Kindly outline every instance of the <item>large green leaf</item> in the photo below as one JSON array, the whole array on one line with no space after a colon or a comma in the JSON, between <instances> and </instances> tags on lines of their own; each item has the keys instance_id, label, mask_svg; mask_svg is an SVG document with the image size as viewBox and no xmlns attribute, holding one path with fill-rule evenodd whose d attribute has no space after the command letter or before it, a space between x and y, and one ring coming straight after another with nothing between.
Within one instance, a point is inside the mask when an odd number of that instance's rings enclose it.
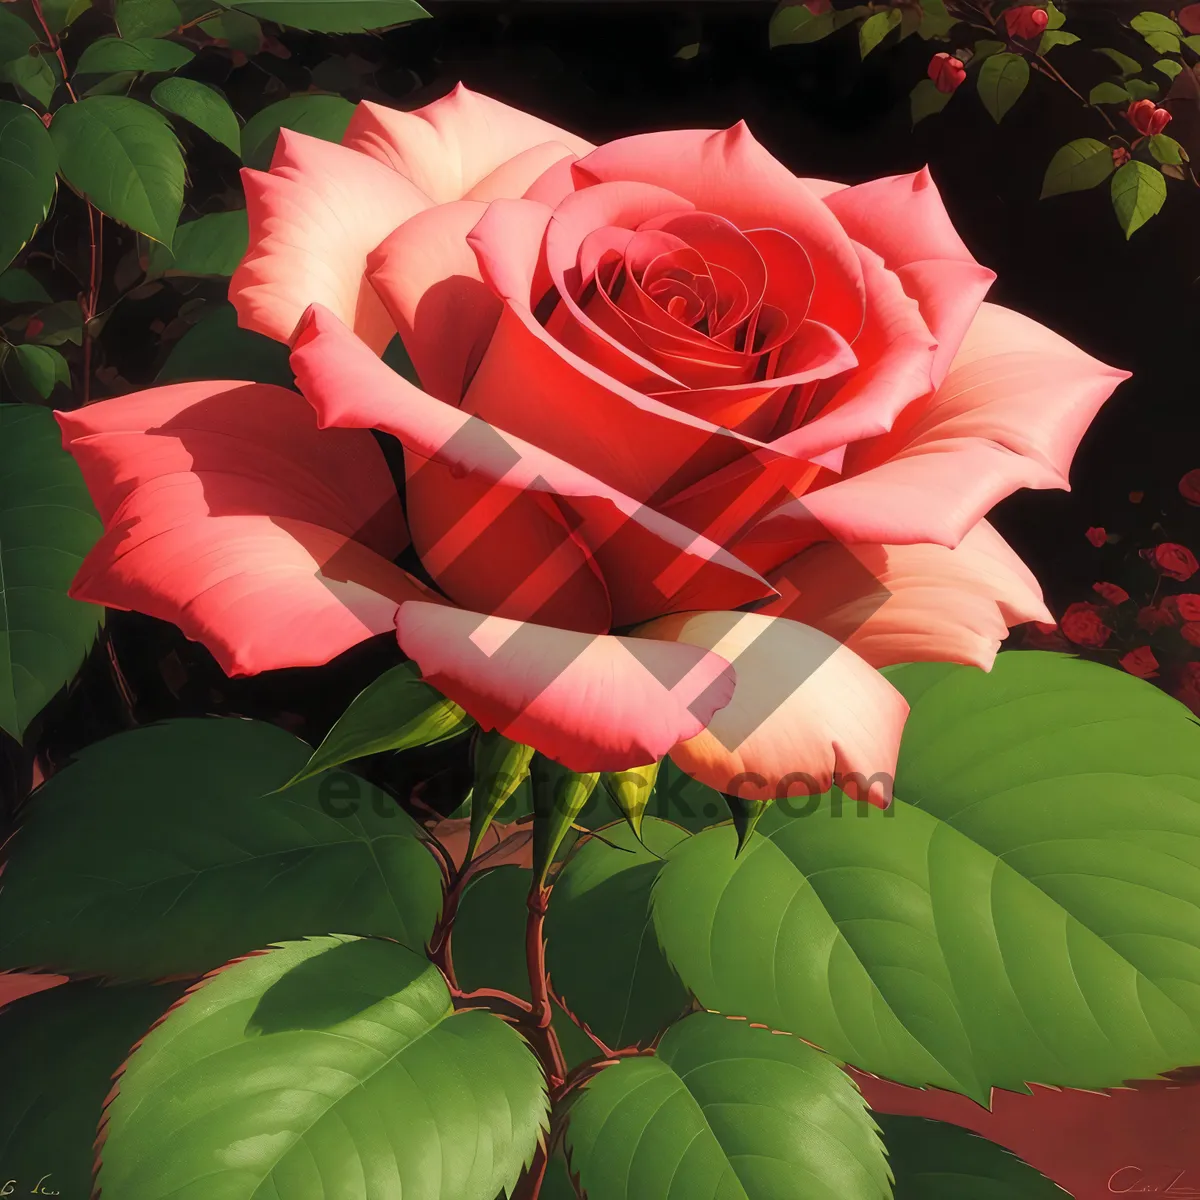
<instances>
[{"instance_id":1,"label":"large green leaf","mask_svg":"<svg viewBox=\"0 0 1200 1200\"><path fill-rule=\"evenodd\" d=\"M246 209L229 212L209 214L178 226L171 250L157 242L151 245L147 270L147 276L172 275L230 277L247 251L248 243L248 225Z\"/></svg>"},{"instance_id":2,"label":"large green leaf","mask_svg":"<svg viewBox=\"0 0 1200 1200\"><path fill-rule=\"evenodd\" d=\"M29 24L15 13L6 8L0 8L0 64L4 64L27 55L32 47L38 42L39 36Z\"/></svg>"},{"instance_id":3,"label":"large green leaf","mask_svg":"<svg viewBox=\"0 0 1200 1200\"><path fill-rule=\"evenodd\" d=\"M174 42L152 37L125 39L114 37L105 37L88 44L75 67L75 74L82 75L116 72L157 73L177 70L192 60L194 53L186 47Z\"/></svg>"},{"instance_id":4,"label":"large green leaf","mask_svg":"<svg viewBox=\"0 0 1200 1200\"><path fill-rule=\"evenodd\" d=\"M415 0L238 0L228 6L262 19L308 31L330 33L351 33L378 30L428 17L429 13Z\"/></svg>"},{"instance_id":5,"label":"large green leaf","mask_svg":"<svg viewBox=\"0 0 1200 1200\"><path fill-rule=\"evenodd\" d=\"M58 109L50 128L64 178L106 215L169 246L182 206L184 166L180 147L166 119L146 104L123 96L95 96Z\"/></svg>"},{"instance_id":6,"label":"large green leaf","mask_svg":"<svg viewBox=\"0 0 1200 1200\"><path fill-rule=\"evenodd\" d=\"M0 81L11 83L36 101L44 108L49 108L56 90L62 79L61 69L55 56L49 50L39 50L0 64Z\"/></svg>"},{"instance_id":7,"label":"large green leaf","mask_svg":"<svg viewBox=\"0 0 1200 1200\"><path fill-rule=\"evenodd\" d=\"M987 58L980 67L977 78L977 91L984 106L996 122L1000 122L1025 89L1030 79L1030 69L1028 61L1019 54L1005 52L995 54Z\"/></svg>"},{"instance_id":8,"label":"large green leaf","mask_svg":"<svg viewBox=\"0 0 1200 1200\"><path fill-rule=\"evenodd\" d=\"M93 641L103 618L103 608L69 598L67 591L75 572L103 530L78 468L61 446L61 435L49 410L24 405L0 405L0 727L19 740L29 723L55 693L73 677Z\"/></svg>"},{"instance_id":9,"label":"large green leaf","mask_svg":"<svg viewBox=\"0 0 1200 1200\"><path fill-rule=\"evenodd\" d=\"M1068 1193L1004 1148L959 1126L918 1117L875 1114L894 1176L894 1200L1062 1200Z\"/></svg>"},{"instance_id":10,"label":"large green leaf","mask_svg":"<svg viewBox=\"0 0 1200 1200\"><path fill-rule=\"evenodd\" d=\"M569 860L556 882L546 921L548 968L558 995L610 1048L646 1043L688 1008L690 998L660 949L650 913L650 893L668 852L688 835L682 828L654 818L645 818L641 843L626 824L605 829L604 840L589 838Z\"/></svg>"},{"instance_id":11,"label":"large green leaf","mask_svg":"<svg viewBox=\"0 0 1200 1200\"><path fill-rule=\"evenodd\" d=\"M295 95L274 103L259 111L246 122L241 139L243 161L249 167L265 170L269 166L280 129L287 129L329 141L340 142L356 106L339 96L312 93Z\"/></svg>"},{"instance_id":12,"label":"large green leaf","mask_svg":"<svg viewBox=\"0 0 1200 1200\"><path fill-rule=\"evenodd\" d=\"M87 1198L91 1193L95 1137L112 1079L134 1045L183 993L183 985L113 987L78 981L22 998L0 1012L0 1055L4 1062L4 1087L0 1089L0 1184L11 1177L21 1181L20 1195L30 1195L38 1180L43 1179L44 1194Z\"/></svg>"},{"instance_id":13,"label":"large green leaf","mask_svg":"<svg viewBox=\"0 0 1200 1200\"><path fill-rule=\"evenodd\" d=\"M991 1086L1025 1092L1027 1081L1099 1089L1200 1061L1200 729L1185 707L1150 685L1112 668L1056 655L1020 651L1000 655L990 675L970 667L925 663L888 672L913 707L902 740L894 804L885 812L863 805L833 813L827 800L806 818L789 817L774 807L737 861L731 829L706 830L673 850L654 892L655 924L669 959L704 1006L788 1029L866 1071L910 1085L936 1085L987 1102Z\"/></svg>"},{"instance_id":14,"label":"large green leaf","mask_svg":"<svg viewBox=\"0 0 1200 1200\"><path fill-rule=\"evenodd\" d=\"M176 30L183 22L184 18L174 0L115 0L114 13L117 26L121 37L127 39L162 36Z\"/></svg>"},{"instance_id":15,"label":"large green leaf","mask_svg":"<svg viewBox=\"0 0 1200 1200\"><path fill-rule=\"evenodd\" d=\"M156 85L151 95L154 102L167 111L184 119L237 154L241 154L241 133L236 116L225 98L215 89L199 81L174 76Z\"/></svg>"},{"instance_id":16,"label":"large green leaf","mask_svg":"<svg viewBox=\"0 0 1200 1200\"><path fill-rule=\"evenodd\" d=\"M22 825L10 843L0 893L0 968L34 966L138 980L199 973L272 941L341 929L392 938L418 949L426 943L441 905L440 873L415 824L391 799L359 778L336 772L279 793L270 792L308 757L306 744L272 725L233 718L179 719L122 733L91 746L35 793Z\"/></svg>"},{"instance_id":17,"label":"large green leaf","mask_svg":"<svg viewBox=\"0 0 1200 1200\"><path fill-rule=\"evenodd\" d=\"M1110 176L1114 169L1112 149L1104 143L1092 138L1079 138L1061 147L1052 158L1045 173L1041 194L1042 199L1060 194L1083 190L1096 186Z\"/></svg>"},{"instance_id":18,"label":"large green leaf","mask_svg":"<svg viewBox=\"0 0 1200 1200\"><path fill-rule=\"evenodd\" d=\"M130 1058L109 1106L97 1177L99 1192L126 1200L178 1198L324 1200L330 1197L412 1197L417 1200L490 1200L511 1188L533 1155L547 1109L543 1075L527 1044L511 1026L484 1010L455 1012L445 983L436 967L405 948L383 940L331 936L293 942L237 962L214 974L152 1031Z\"/></svg>"},{"instance_id":19,"label":"large green leaf","mask_svg":"<svg viewBox=\"0 0 1200 1200\"><path fill-rule=\"evenodd\" d=\"M1166 182L1160 171L1145 163L1134 160L1126 163L1115 172L1111 184L1111 200L1117 219L1127 239L1161 210L1166 198Z\"/></svg>"},{"instance_id":20,"label":"large green leaf","mask_svg":"<svg viewBox=\"0 0 1200 1200\"><path fill-rule=\"evenodd\" d=\"M874 1125L853 1082L831 1061L799 1040L712 1014L700 1012L670 1028L653 1056L622 1059L590 1080L570 1108L565 1138L569 1165L589 1200L689 1200L702 1196L731 1200L770 1200L803 1195L804 1200L886 1200L890 1193L886 1163Z\"/></svg>"},{"instance_id":21,"label":"large green leaf","mask_svg":"<svg viewBox=\"0 0 1200 1200\"><path fill-rule=\"evenodd\" d=\"M0 193L4 198L4 214L0 226L0 270L4 269L31 238L46 216L55 193L57 160L53 144L46 129L36 114L26 106L0 100Z\"/></svg>"},{"instance_id":22,"label":"large green leaf","mask_svg":"<svg viewBox=\"0 0 1200 1200\"><path fill-rule=\"evenodd\" d=\"M26 344L14 347L13 356L20 365L26 380L31 384L40 399L48 400L58 384L70 388L71 382L68 363L58 351L46 346Z\"/></svg>"},{"instance_id":23,"label":"large green leaf","mask_svg":"<svg viewBox=\"0 0 1200 1200\"><path fill-rule=\"evenodd\" d=\"M230 378L291 387L295 381L290 368L288 347L261 334L238 327L236 311L231 303L223 302L209 309L173 346L156 378L159 383L212 378L215 362L220 362L222 374Z\"/></svg>"}]
</instances>

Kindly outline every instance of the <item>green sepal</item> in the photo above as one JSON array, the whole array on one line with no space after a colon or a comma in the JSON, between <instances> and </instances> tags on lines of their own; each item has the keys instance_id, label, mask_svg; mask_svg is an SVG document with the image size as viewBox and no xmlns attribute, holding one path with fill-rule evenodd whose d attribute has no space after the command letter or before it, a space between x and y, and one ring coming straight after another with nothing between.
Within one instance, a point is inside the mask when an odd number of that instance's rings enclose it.
<instances>
[{"instance_id":1,"label":"green sepal","mask_svg":"<svg viewBox=\"0 0 1200 1200\"><path fill-rule=\"evenodd\" d=\"M735 857L739 856L747 844L756 826L770 804L768 800L756 800L724 794L723 795L731 815L734 828L737 832L738 842Z\"/></svg>"},{"instance_id":2,"label":"green sepal","mask_svg":"<svg viewBox=\"0 0 1200 1200\"><path fill-rule=\"evenodd\" d=\"M479 730L475 740L473 753L474 777L470 803L470 838L466 856L467 863L473 858L484 835L494 819L529 774L530 762L534 753L532 747L515 742L494 731Z\"/></svg>"},{"instance_id":3,"label":"green sepal","mask_svg":"<svg viewBox=\"0 0 1200 1200\"><path fill-rule=\"evenodd\" d=\"M660 760L644 766L626 769L619 772L604 773L601 777L604 786L622 813L636 837L641 841L641 831L644 814L653 792L661 764Z\"/></svg>"},{"instance_id":4,"label":"green sepal","mask_svg":"<svg viewBox=\"0 0 1200 1200\"><path fill-rule=\"evenodd\" d=\"M531 770L534 817L533 840L533 866L537 887L544 887L551 866L565 838L599 781L599 773L581 774L570 770L540 754L532 758Z\"/></svg>"}]
</instances>

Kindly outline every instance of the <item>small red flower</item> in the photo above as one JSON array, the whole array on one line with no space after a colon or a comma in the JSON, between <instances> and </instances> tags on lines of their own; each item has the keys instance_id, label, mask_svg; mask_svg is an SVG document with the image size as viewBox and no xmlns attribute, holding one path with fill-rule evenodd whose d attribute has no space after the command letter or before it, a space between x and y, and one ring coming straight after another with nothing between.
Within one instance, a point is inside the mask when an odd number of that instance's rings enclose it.
<instances>
[{"instance_id":1,"label":"small red flower","mask_svg":"<svg viewBox=\"0 0 1200 1200\"><path fill-rule=\"evenodd\" d=\"M1113 632L1111 628L1105 624L1100 614L1100 606L1089 602L1077 602L1070 605L1064 613L1060 623L1064 635L1075 644L1092 648L1099 648L1104 646Z\"/></svg>"},{"instance_id":2,"label":"small red flower","mask_svg":"<svg viewBox=\"0 0 1200 1200\"><path fill-rule=\"evenodd\" d=\"M1175 618L1165 606L1147 606L1140 609L1137 616L1137 625L1150 633L1174 624Z\"/></svg>"},{"instance_id":3,"label":"small red flower","mask_svg":"<svg viewBox=\"0 0 1200 1200\"><path fill-rule=\"evenodd\" d=\"M1189 34L1200 34L1200 4L1193 3L1185 6L1177 13L1176 18L1178 24Z\"/></svg>"},{"instance_id":4,"label":"small red flower","mask_svg":"<svg viewBox=\"0 0 1200 1200\"><path fill-rule=\"evenodd\" d=\"M1169 112L1148 99L1142 99L1132 103L1126 111L1126 118L1138 133L1144 136L1152 136L1161 133L1172 118Z\"/></svg>"},{"instance_id":5,"label":"small red flower","mask_svg":"<svg viewBox=\"0 0 1200 1200\"><path fill-rule=\"evenodd\" d=\"M1151 563L1160 574L1179 581L1184 581L1191 577L1200 567L1194 554L1185 546L1175 543L1162 543L1154 547L1142 551L1142 555Z\"/></svg>"},{"instance_id":6,"label":"small red flower","mask_svg":"<svg viewBox=\"0 0 1200 1200\"><path fill-rule=\"evenodd\" d=\"M1196 715L1200 716L1200 662L1188 662L1183 665L1182 674L1178 685L1172 694L1193 711Z\"/></svg>"},{"instance_id":7,"label":"small red flower","mask_svg":"<svg viewBox=\"0 0 1200 1200\"><path fill-rule=\"evenodd\" d=\"M1098 582L1093 585L1093 590L1112 605L1119 605L1129 600L1129 593L1117 585L1107 582Z\"/></svg>"},{"instance_id":8,"label":"small red flower","mask_svg":"<svg viewBox=\"0 0 1200 1200\"><path fill-rule=\"evenodd\" d=\"M928 75L939 91L945 94L952 94L966 78L966 70L962 61L946 52L940 52L931 59L928 69Z\"/></svg>"},{"instance_id":9,"label":"small red flower","mask_svg":"<svg viewBox=\"0 0 1200 1200\"><path fill-rule=\"evenodd\" d=\"M1029 39L1039 36L1045 29L1048 23L1048 12L1044 8L1028 5L1023 5L1007 9L1003 15L1008 36Z\"/></svg>"},{"instance_id":10,"label":"small red flower","mask_svg":"<svg viewBox=\"0 0 1200 1200\"><path fill-rule=\"evenodd\" d=\"M1189 622L1200 621L1200 594L1190 593L1184 593L1167 598L1172 610L1180 615L1184 620Z\"/></svg>"},{"instance_id":11,"label":"small red flower","mask_svg":"<svg viewBox=\"0 0 1200 1200\"><path fill-rule=\"evenodd\" d=\"M1130 160L1132 156L1129 150L1123 146L1117 146L1112 149L1112 159L1114 167L1120 167Z\"/></svg>"},{"instance_id":12,"label":"small red flower","mask_svg":"<svg viewBox=\"0 0 1200 1200\"><path fill-rule=\"evenodd\" d=\"M1200 468L1189 471L1180 479L1178 487L1180 493L1187 502L1194 505L1200 505Z\"/></svg>"},{"instance_id":13,"label":"small red flower","mask_svg":"<svg viewBox=\"0 0 1200 1200\"><path fill-rule=\"evenodd\" d=\"M1091 544L1098 548L1104 545L1107 540L1107 533L1103 527L1091 527L1087 530L1085 535Z\"/></svg>"},{"instance_id":14,"label":"small red flower","mask_svg":"<svg viewBox=\"0 0 1200 1200\"><path fill-rule=\"evenodd\" d=\"M1192 645L1200 647L1200 622L1188 622L1182 626L1180 632L1184 639Z\"/></svg>"},{"instance_id":15,"label":"small red flower","mask_svg":"<svg viewBox=\"0 0 1200 1200\"><path fill-rule=\"evenodd\" d=\"M1159 663L1152 650L1147 646L1142 646L1130 651L1120 658L1120 664L1127 672L1141 679L1148 679L1157 675Z\"/></svg>"},{"instance_id":16,"label":"small red flower","mask_svg":"<svg viewBox=\"0 0 1200 1200\"><path fill-rule=\"evenodd\" d=\"M35 316L30 318L25 328L24 335L26 339L31 340L35 338L41 333L44 328L44 322L39 318Z\"/></svg>"}]
</instances>

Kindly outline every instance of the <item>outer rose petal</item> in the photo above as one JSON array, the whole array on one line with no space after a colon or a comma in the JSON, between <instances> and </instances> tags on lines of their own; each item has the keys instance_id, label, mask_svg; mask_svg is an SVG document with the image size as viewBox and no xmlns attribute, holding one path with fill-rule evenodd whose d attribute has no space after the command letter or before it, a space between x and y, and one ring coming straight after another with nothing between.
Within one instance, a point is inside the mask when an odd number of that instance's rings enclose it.
<instances>
[{"instance_id":1,"label":"outer rose petal","mask_svg":"<svg viewBox=\"0 0 1200 1200\"><path fill-rule=\"evenodd\" d=\"M721 656L674 642L578 633L423 603L402 604L395 617L400 648L418 663L425 678L488 729L497 729L509 738L531 746L570 769L581 772L621 770L657 760L678 741L695 736L734 692L734 672Z\"/></svg>"},{"instance_id":2,"label":"outer rose petal","mask_svg":"<svg viewBox=\"0 0 1200 1200\"><path fill-rule=\"evenodd\" d=\"M786 619L754 613L707 612L668 616L639 627L636 635L706 647L732 663L738 679L733 699L714 715L703 732L671 749L671 757L684 771L719 791L749 799L769 800L826 791L837 776L858 775L857 797L886 806L890 799L902 728L909 709L904 699L882 676L851 651L819 631Z\"/></svg>"},{"instance_id":3,"label":"outer rose petal","mask_svg":"<svg viewBox=\"0 0 1200 1200\"><path fill-rule=\"evenodd\" d=\"M75 597L168 620L208 647L229 676L282 667L323 663L357 643L390 627L398 602L432 596L388 559L407 542L399 504L381 453L370 437L353 431L320 432L303 398L283 389L259 384L205 382L164 387L57 415L67 449L77 458L107 530L86 558L71 589Z\"/></svg>"},{"instance_id":4,"label":"outer rose petal","mask_svg":"<svg viewBox=\"0 0 1200 1200\"><path fill-rule=\"evenodd\" d=\"M367 254L408 218L430 206L428 198L408 181L364 156L322 140L283 129L268 173L243 169L250 231L249 250L231 279L229 297L237 310L240 326L288 343L299 319L311 303L320 303L334 312L377 353L384 351L396 328L364 275Z\"/></svg>"},{"instance_id":5,"label":"outer rose petal","mask_svg":"<svg viewBox=\"0 0 1200 1200\"><path fill-rule=\"evenodd\" d=\"M410 113L365 102L359 104L343 138L343 145L376 159L411 181L435 202L442 203L463 198L474 189L479 199L491 200L502 196L519 197L558 157L587 154L592 144L538 118L467 89L460 83L447 95ZM547 143L557 143L555 150L526 153ZM524 155L520 164L508 167L509 161Z\"/></svg>"},{"instance_id":6,"label":"outer rose petal","mask_svg":"<svg viewBox=\"0 0 1200 1200\"><path fill-rule=\"evenodd\" d=\"M988 521L980 521L953 549L929 544L895 546L822 543L798 555L769 576L782 595L758 611L808 624L834 637L876 668L902 662L945 661L972 664L989 671L1009 628L1030 621L1052 621L1035 577Z\"/></svg>"}]
</instances>

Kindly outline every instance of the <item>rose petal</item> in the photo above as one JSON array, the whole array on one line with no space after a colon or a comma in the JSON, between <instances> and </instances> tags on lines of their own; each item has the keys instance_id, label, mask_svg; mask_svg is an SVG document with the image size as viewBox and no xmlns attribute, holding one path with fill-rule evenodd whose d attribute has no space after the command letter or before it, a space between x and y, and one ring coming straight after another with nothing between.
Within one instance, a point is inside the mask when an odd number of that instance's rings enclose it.
<instances>
[{"instance_id":1,"label":"rose petal","mask_svg":"<svg viewBox=\"0 0 1200 1200\"><path fill-rule=\"evenodd\" d=\"M301 316L310 303L320 303L335 313L377 353L384 351L396 328L364 274L367 254L404 221L429 206L429 199L405 179L344 147L283 129L268 173L242 170L249 222L249 249L230 281L229 296L237 311L240 326L288 343Z\"/></svg>"},{"instance_id":2,"label":"rose petal","mask_svg":"<svg viewBox=\"0 0 1200 1200\"><path fill-rule=\"evenodd\" d=\"M617 771L657 760L679 741L695 736L734 692L734 673L719 655L680 644L639 638L595 636L422 603L403 604L396 614L397 637L402 650L417 662L424 678L473 716L484 729L496 729L509 739L527 744L575 772Z\"/></svg>"}]
</instances>

